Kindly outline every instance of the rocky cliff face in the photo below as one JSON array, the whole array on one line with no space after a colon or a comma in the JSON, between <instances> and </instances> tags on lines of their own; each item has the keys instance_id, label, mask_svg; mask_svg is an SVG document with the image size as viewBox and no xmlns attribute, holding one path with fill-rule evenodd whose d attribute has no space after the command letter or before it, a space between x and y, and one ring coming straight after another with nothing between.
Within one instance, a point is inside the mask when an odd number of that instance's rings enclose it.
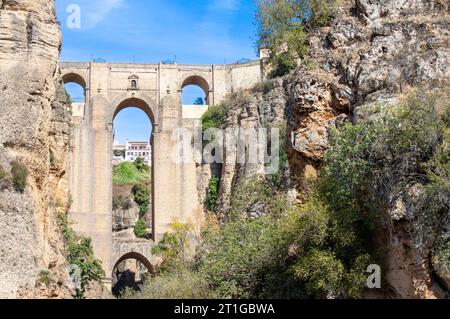
<instances>
[{"instance_id":1,"label":"rocky cliff face","mask_svg":"<svg viewBox=\"0 0 450 319\"><path fill-rule=\"evenodd\" d=\"M449 15L450 1L432 0L357 0L341 2L339 11L329 26L315 31L309 35L310 49L310 58L302 63L295 71L281 79L274 80L271 85L273 89L269 92L254 92L250 97L235 105L228 113L227 126L257 127L283 120L287 122L287 143L291 181L301 193L302 183L306 177L314 177L327 148L330 129L346 121L362 121L375 102L394 103L411 87L426 84L436 85L449 79L450 73L450 19ZM441 281L436 279L429 269L426 249L420 253L411 245L411 234L407 232L409 222L403 213L398 219L398 207L409 207L405 203L393 201L391 210L386 211L386 226L382 231L383 243L387 248L387 279L390 292L384 297L407 298L445 298L445 288ZM225 211L228 207L230 194L236 181L247 174L250 167L237 165L233 158L227 158L223 168L219 204L220 210ZM391 195L393 199L399 198L395 193Z\"/></svg>"},{"instance_id":2,"label":"rocky cliff face","mask_svg":"<svg viewBox=\"0 0 450 319\"><path fill-rule=\"evenodd\" d=\"M58 209L64 209L68 201L67 174L70 127L70 114L67 106L65 93L58 66L61 36L55 14L54 1L48 0L2 0L0 6L0 164L5 174L3 186L0 192L0 283L0 297L71 297L67 288L68 276L62 241L58 229L56 213ZM27 185L23 193L17 192L11 184L11 161L16 161L28 169Z\"/></svg>"}]
</instances>

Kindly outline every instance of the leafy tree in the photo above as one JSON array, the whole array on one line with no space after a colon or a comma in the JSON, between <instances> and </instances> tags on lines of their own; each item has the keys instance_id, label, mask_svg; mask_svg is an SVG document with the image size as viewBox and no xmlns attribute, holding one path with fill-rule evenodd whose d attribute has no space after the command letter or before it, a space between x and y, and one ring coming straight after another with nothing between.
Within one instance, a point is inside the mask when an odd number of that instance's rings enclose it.
<instances>
[{"instance_id":1,"label":"leafy tree","mask_svg":"<svg viewBox=\"0 0 450 319\"><path fill-rule=\"evenodd\" d=\"M275 68L271 75L273 77L285 75L297 66L296 57L303 59L309 54L308 31L312 28L323 26L327 24L336 4L336 0L258 0L256 17L257 25L257 37L256 46L259 48L271 48L271 55L270 59Z\"/></svg>"},{"instance_id":2,"label":"leafy tree","mask_svg":"<svg viewBox=\"0 0 450 319\"><path fill-rule=\"evenodd\" d=\"M199 97L194 101L194 105L204 105L205 103L204 99L202 97Z\"/></svg>"},{"instance_id":3,"label":"leafy tree","mask_svg":"<svg viewBox=\"0 0 450 319\"><path fill-rule=\"evenodd\" d=\"M139 172L148 172L149 170L149 166L147 165L146 164L143 158L139 157L135 159L134 164L134 165Z\"/></svg>"}]
</instances>

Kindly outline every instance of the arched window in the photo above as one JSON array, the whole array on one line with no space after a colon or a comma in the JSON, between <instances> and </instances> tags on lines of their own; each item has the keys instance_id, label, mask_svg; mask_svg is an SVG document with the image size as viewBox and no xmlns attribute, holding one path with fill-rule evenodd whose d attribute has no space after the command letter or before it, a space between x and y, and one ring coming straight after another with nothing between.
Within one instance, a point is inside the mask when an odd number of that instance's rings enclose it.
<instances>
[{"instance_id":1,"label":"arched window","mask_svg":"<svg viewBox=\"0 0 450 319\"><path fill-rule=\"evenodd\" d=\"M137 89L137 81L136 80L132 80L131 83L131 88L133 89Z\"/></svg>"},{"instance_id":2,"label":"arched window","mask_svg":"<svg viewBox=\"0 0 450 319\"><path fill-rule=\"evenodd\" d=\"M73 116L82 117L85 115L86 91L86 82L80 75L73 73L68 73L63 75L63 81L65 86L66 96L66 100L68 104L71 104Z\"/></svg>"},{"instance_id":3,"label":"arched window","mask_svg":"<svg viewBox=\"0 0 450 319\"><path fill-rule=\"evenodd\" d=\"M181 99L182 101L182 105L209 105L209 86L206 80L199 76L192 76L183 81L182 88L181 87L182 93Z\"/></svg>"}]
</instances>

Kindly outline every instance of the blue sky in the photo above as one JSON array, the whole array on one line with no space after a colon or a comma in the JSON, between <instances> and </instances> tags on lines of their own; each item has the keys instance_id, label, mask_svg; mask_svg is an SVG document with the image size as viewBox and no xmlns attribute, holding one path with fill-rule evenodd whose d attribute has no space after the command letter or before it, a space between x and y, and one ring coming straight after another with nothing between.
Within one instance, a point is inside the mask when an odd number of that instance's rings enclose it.
<instances>
[{"instance_id":1,"label":"blue sky","mask_svg":"<svg viewBox=\"0 0 450 319\"><path fill-rule=\"evenodd\" d=\"M256 55L253 44L254 26L254 4L252 0L111 0L56 0L58 18L60 22L63 35L63 44L61 56L62 61L90 61L94 58L102 58L110 62L131 62L156 63L168 59L176 59L177 63L213 64L232 63L242 58L255 59ZM126 109L115 120L116 135L122 143L126 137L132 139L147 139L147 132L140 133L140 129L148 120L130 109ZM70 15L67 11L70 4L78 4L81 10L81 28L69 28L67 22ZM199 92L188 88L184 104L190 104ZM72 85L68 87L69 93L77 99L83 94Z\"/></svg>"}]
</instances>

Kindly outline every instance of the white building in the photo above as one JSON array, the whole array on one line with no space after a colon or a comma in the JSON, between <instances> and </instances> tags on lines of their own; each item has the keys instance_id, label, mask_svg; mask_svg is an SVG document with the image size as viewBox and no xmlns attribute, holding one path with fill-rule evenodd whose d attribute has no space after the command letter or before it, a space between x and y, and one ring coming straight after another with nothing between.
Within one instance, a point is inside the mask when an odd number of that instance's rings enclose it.
<instances>
[{"instance_id":1,"label":"white building","mask_svg":"<svg viewBox=\"0 0 450 319\"><path fill-rule=\"evenodd\" d=\"M138 158L142 158L146 164L151 165L151 161L152 155L151 145L149 142L141 141L129 141L127 140L126 144L122 145L115 141L113 147L114 156L113 157L113 164L117 164L124 161L134 161Z\"/></svg>"}]
</instances>

